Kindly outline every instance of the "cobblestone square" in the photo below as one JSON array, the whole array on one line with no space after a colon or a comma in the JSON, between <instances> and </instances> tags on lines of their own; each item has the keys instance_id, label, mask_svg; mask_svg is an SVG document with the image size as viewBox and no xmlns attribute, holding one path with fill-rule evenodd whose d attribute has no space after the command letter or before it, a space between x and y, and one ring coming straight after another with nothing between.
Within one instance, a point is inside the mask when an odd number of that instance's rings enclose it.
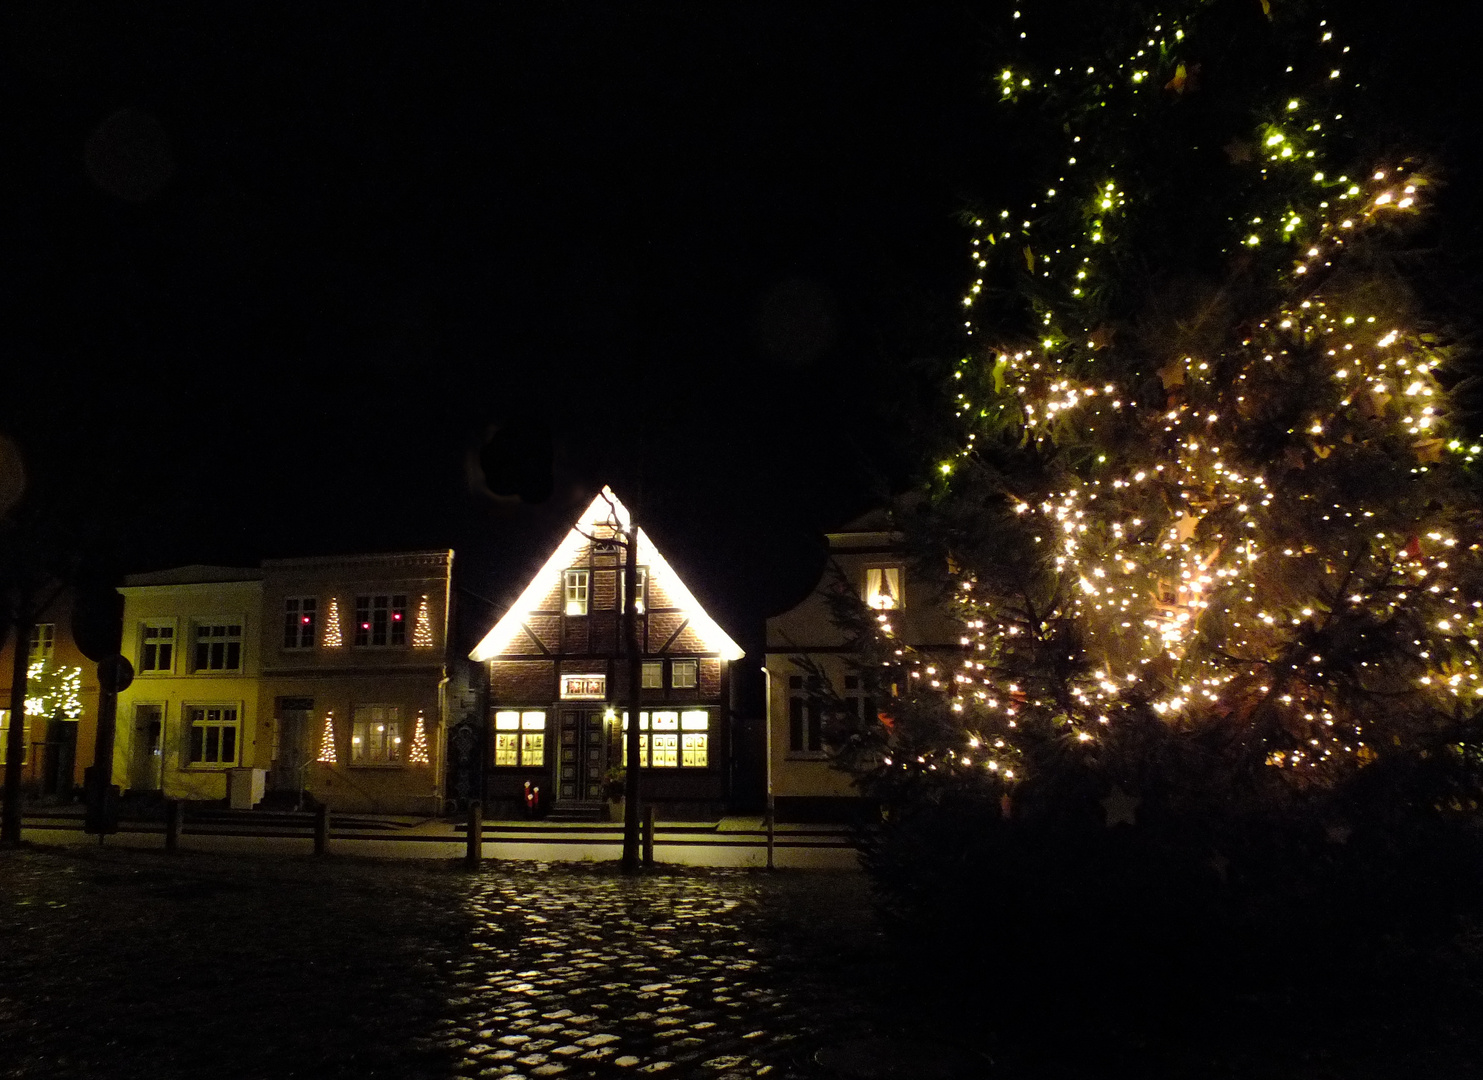
<instances>
[{"instance_id":1,"label":"cobblestone square","mask_svg":"<svg viewBox=\"0 0 1483 1080\"><path fill-rule=\"evenodd\" d=\"M473 874L445 864L242 857L73 848L0 854L0 1075L8 1077L409 1077L814 1076L817 1048L870 1030L884 990L864 878L849 873L665 872L630 881L609 868L490 862Z\"/></svg>"}]
</instances>

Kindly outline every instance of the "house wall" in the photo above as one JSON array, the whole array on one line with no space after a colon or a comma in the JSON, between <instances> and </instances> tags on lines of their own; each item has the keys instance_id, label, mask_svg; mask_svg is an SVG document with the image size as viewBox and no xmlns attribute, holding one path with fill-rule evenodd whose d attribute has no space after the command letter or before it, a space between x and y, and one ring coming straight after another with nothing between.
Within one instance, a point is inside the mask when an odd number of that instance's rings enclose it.
<instances>
[{"instance_id":1,"label":"house wall","mask_svg":"<svg viewBox=\"0 0 1483 1080\"><path fill-rule=\"evenodd\" d=\"M67 671L76 667L80 676L81 716L74 720L29 717L21 783L29 793L53 795L66 800L82 784L84 770L92 761L95 746L99 696L96 664L81 653L72 638L70 629L74 596L69 590L58 595L37 621L51 628L51 662L56 670ZM11 633L0 651L0 710L9 712L15 643ZM5 760L4 740L0 738L0 764Z\"/></svg>"},{"instance_id":2,"label":"house wall","mask_svg":"<svg viewBox=\"0 0 1483 1080\"><path fill-rule=\"evenodd\" d=\"M264 664L259 707L275 737L268 763L270 788L278 794L295 788L339 811L428 814L442 812L452 551L444 551L265 561L261 647ZM357 597L406 598L400 621L388 605L383 640L377 642L374 610L362 642L357 642ZM383 722L393 708L400 731L394 753L371 745L370 726ZM314 600L312 643L288 640L289 621L302 622L305 599ZM285 723L285 705L310 705L308 726L296 729ZM419 718L429 760L425 763L411 761ZM331 719L334 762L320 760L327 721ZM395 620L403 623L403 641L397 645L392 631ZM357 709L365 712L357 729Z\"/></svg>"},{"instance_id":3,"label":"house wall","mask_svg":"<svg viewBox=\"0 0 1483 1080\"><path fill-rule=\"evenodd\" d=\"M135 681L119 695L112 782L127 790L160 790L166 799L217 800L228 797L228 769L235 766L262 768L268 730L259 706L261 581L241 580L121 587L125 600L121 651L135 665ZM191 707L236 709L234 747L230 761L192 761ZM240 626L240 660L236 670L213 670L196 665L196 629L204 625ZM160 639L147 637L146 627L171 629L171 656L167 669L151 671L146 659L146 645L160 645ZM146 765L150 737L147 706L160 706L163 719L153 777ZM210 756L203 731L202 757ZM219 740L215 756L223 757Z\"/></svg>"},{"instance_id":4,"label":"house wall","mask_svg":"<svg viewBox=\"0 0 1483 1080\"><path fill-rule=\"evenodd\" d=\"M881 530L829 534L830 558L817 588L799 605L766 621L767 714L770 774L779 819L844 819L859 811L847 804L859 798L850 777L832 766L826 744L815 750L793 746L791 698L807 696L809 677L820 677L837 697L866 701L866 691L847 687L846 680L859 674L845 633L833 622L828 594L843 587L864 595L868 571L873 568L897 567L900 585L899 606L884 613L898 639L920 651L949 653L957 649L957 627L931 585L916 576L904 557L899 535ZM890 691L888 685L873 695L876 712L887 710Z\"/></svg>"}]
</instances>

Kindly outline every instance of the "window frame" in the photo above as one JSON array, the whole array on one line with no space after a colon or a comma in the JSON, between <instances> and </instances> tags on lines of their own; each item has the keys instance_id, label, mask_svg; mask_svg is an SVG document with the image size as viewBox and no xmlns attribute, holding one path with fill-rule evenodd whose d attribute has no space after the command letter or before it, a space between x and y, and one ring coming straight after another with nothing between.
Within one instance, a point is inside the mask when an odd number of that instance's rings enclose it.
<instances>
[{"instance_id":1,"label":"window frame","mask_svg":"<svg viewBox=\"0 0 1483 1080\"><path fill-rule=\"evenodd\" d=\"M674 659L670 661L670 689L685 690L699 689L699 658L687 658L685 659ZM682 682L679 675L682 670L688 671L690 675L690 681Z\"/></svg>"},{"instance_id":2,"label":"window frame","mask_svg":"<svg viewBox=\"0 0 1483 1080\"><path fill-rule=\"evenodd\" d=\"M588 568L575 567L563 570L562 585L562 614L567 617L581 617L589 614L591 601L591 572Z\"/></svg>"},{"instance_id":3,"label":"window frame","mask_svg":"<svg viewBox=\"0 0 1483 1080\"><path fill-rule=\"evenodd\" d=\"M621 614L626 612L626 585L627 573L626 566L616 569L616 610ZM638 580L638 600L636 609L638 614L644 614L646 610L648 578L648 566L639 566L637 570Z\"/></svg>"},{"instance_id":4,"label":"window frame","mask_svg":"<svg viewBox=\"0 0 1483 1080\"><path fill-rule=\"evenodd\" d=\"M351 640L352 648L387 649L404 648L408 645L407 620L407 593L358 593L353 596L354 628Z\"/></svg>"},{"instance_id":5,"label":"window frame","mask_svg":"<svg viewBox=\"0 0 1483 1080\"><path fill-rule=\"evenodd\" d=\"M496 709L495 714L492 768L520 768L529 769L546 767L547 735L549 731L549 710L533 708ZM501 754L510 754L514 760L500 761ZM513 718L513 726L508 722Z\"/></svg>"},{"instance_id":6,"label":"window frame","mask_svg":"<svg viewBox=\"0 0 1483 1080\"><path fill-rule=\"evenodd\" d=\"M295 595L284 598L284 631L281 647L284 651L302 652L314 649L319 628L318 596Z\"/></svg>"},{"instance_id":7,"label":"window frame","mask_svg":"<svg viewBox=\"0 0 1483 1080\"><path fill-rule=\"evenodd\" d=\"M136 672L141 675L168 675L174 672L176 659L179 654L179 639L177 633L176 621L172 619L146 619L139 622L136 656ZM151 643L147 637L150 630L165 631L169 641L164 642L164 647L170 649L170 658L167 664L146 665L145 658L147 649L155 649L155 658L157 662L161 641L157 638Z\"/></svg>"},{"instance_id":8,"label":"window frame","mask_svg":"<svg viewBox=\"0 0 1483 1080\"><path fill-rule=\"evenodd\" d=\"M7 708L0 708L0 766L4 766L8 761L9 726L11 721L11 710ZM31 717L22 710L22 752L21 763L23 767L30 764L30 738L32 727Z\"/></svg>"},{"instance_id":9,"label":"window frame","mask_svg":"<svg viewBox=\"0 0 1483 1080\"><path fill-rule=\"evenodd\" d=\"M641 769L673 769L679 771L709 769L709 742L712 709L683 709L673 707L639 710ZM618 757L621 767L627 767L629 710L620 712L618 728L620 747ZM665 760L656 762L656 753L662 753Z\"/></svg>"},{"instance_id":10,"label":"window frame","mask_svg":"<svg viewBox=\"0 0 1483 1080\"><path fill-rule=\"evenodd\" d=\"M900 563L882 563L865 567L862 595L867 607L880 612L899 611L905 608L904 584L905 580L905 566ZM881 590L894 587L894 595ZM877 580L872 584L873 574Z\"/></svg>"},{"instance_id":11,"label":"window frame","mask_svg":"<svg viewBox=\"0 0 1483 1080\"><path fill-rule=\"evenodd\" d=\"M245 670L247 631L246 619L235 617L228 617L195 619L191 621L192 634L190 660L192 674L240 674ZM220 643L223 647L222 666L199 663L203 637L201 633L202 629L211 630L223 628L224 634L206 634L208 650L213 639L220 638ZM231 656L231 647L234 643L237 647L235 665L228 665L224 662ZM233 628L237 631L235 635L228 632ZM211 660L211 653L207 652L207 660Z\"/></svg>"},{"instance_id":12,"label":"window frame","mask_svg":"<svg viewBox=\"0 0 1483 1080\"><path fill-rule=\"evenodd\" d=\"M48 622L44 623L39 622L33 625L28 641L28 666L54 658L55 650L56 624Z\"/></svg>"},{"instance_id":13,"label":"window frame","mask_svg":"<svg viewBox=\"0 0 1483 1080\"><path fill-rule=\"evenodd\" d=\"M240 702L184 702L182 706L182 731L184 743L181 768L190 771L220 771L238 767L241 760L243 732L242 706ZM210 741L207 733L213 729L219 732L230 730L233 754L229 760L220 758L220 746L224 740L218 735L217 744L218 757L214 760L207 760L204 755ZM203 731L201 742L202 759L196 760L196 742L194 734L199 726ZM222 714L213 719L212 712ZM232 714L230 719L225 718L226 713Z\"/></svg>"},{"instance_id":14,"label":"window frame","mask_svg":"<svg viewBox=\"0 0 1483 1080\"><path fill-rule=\"evenodd\" d=\"M404 724L400 705L380 702L352 704L350 732L351 736L349 766L357 768L403 768L407 766L406 753L407 742L404 736ZM382 744L377 757L369 756L373 737L370 729L373 724L379 724L392 730L380 732ZM371 710L381 710L386 715L368 715Z\"/></svg>"},{"instance_id":15,"label":"window frame","mask_svg":"<svg viewBox=\"0 0 1483 1080\"><path fill-rule=\"evenodd\" d=\"M792 760L818 760L828 758L823 739L823 704L819 694L819 680L817 676L789 675L788 680L788 725L786 758Z\"/></svg>"},{"instance_id":16,"label":"window frame","mask_svg":"<svg viewBox=\"0 0 1483 1080\"><path fill-rule=\"evenodd\" d=\"M641 677L641 689L663 689L665 685L664 678L664 662L660 660L646 660L642 662Z\"/></svg>"}]
</instances>

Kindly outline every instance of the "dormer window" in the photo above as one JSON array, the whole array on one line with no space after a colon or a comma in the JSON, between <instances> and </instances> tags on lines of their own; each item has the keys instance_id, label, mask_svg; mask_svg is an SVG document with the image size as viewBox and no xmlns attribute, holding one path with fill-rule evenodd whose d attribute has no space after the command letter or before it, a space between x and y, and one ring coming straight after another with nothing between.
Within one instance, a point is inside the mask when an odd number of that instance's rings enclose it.
<instances>
[{"instance_id":1,"label":"dormer window","mask_svg":"<svg viewBox=\"0 0 1483 1080\"><path fill-rule=\"evenodd\" d=\"M584 568L564 571L564 614L568 616L584 616L588 614L589 594L589 571Z\"/></svg>"},{"instance_id":2,"label":"dormer window","mask_svg":"<svg viewBox=\"0 0 1483 1080\"><path fill-rule=\"evenodd\" d=\"M902 608L904 604L901 586L902 570L901 566L885 566L866 569L864 597L866 604L876 610L892 610Z\"/></svg>"}]
</instances>

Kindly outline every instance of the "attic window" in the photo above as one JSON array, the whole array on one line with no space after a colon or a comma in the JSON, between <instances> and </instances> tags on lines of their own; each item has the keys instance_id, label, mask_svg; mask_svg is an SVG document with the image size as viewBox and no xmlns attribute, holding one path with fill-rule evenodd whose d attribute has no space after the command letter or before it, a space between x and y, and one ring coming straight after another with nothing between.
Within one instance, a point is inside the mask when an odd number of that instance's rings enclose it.
<instances>
[{"instance_id":1,"label":"attic window","mask_svg":"<svg viewBox=\"0 0 1483 1080\"><path fill-rule=\"evenodd\" d=\"M564 571L564 613L568 616L581 616L588 614L589 580L589 572L583 568Z\"/></svg>"},{"instance_id":2,"label":"attic window","mask_svg":"<svg viewBox=\"0 0 1483 1080\"><path fill-rule=\"evenodd\" d=\"M901 586L902 568L899 566L870 567L866 571L864 596L867 606L877 610L889 610L898 609L904 606Z\"/></svg>"}]
</instances>

